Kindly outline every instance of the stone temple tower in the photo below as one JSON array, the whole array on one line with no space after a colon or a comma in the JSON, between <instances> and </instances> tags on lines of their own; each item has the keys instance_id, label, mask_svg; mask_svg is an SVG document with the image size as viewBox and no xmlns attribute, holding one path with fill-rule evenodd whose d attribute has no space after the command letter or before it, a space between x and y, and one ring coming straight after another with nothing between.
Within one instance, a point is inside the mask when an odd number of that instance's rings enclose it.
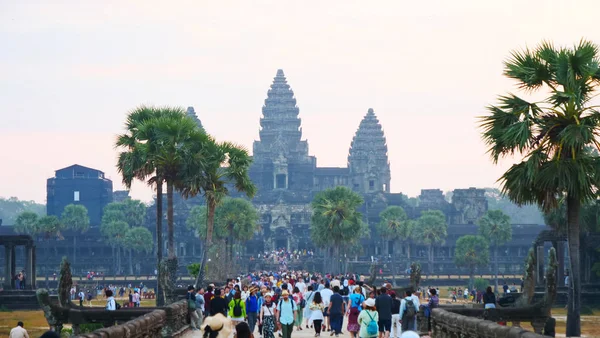
<instances>
[{"instance_id":1,"label":"stone temple tower","mask_svg":"<svg viewBox=\"0 0 600 338\"><path fill-rule=\"evenodd\" d=\"M372 108L370 108L360 124L350 146L348 159L349 175L349 181L353 190L362 193L390 192L390 183L391 177L387 151L387 145L383 130Z\"/></svg>"},{"instance_id":2,"label":"stone temple tower","mask_svg":"<svg viewBox=\"0 0 600 338\"><path fill-rule=\"evenodd\" d=\"M293 92L286 80L283 70L279 69L267 94L260 121L261 128L259 132L260 140L253 143L253 156L254 164L251 170L251 176L261 191L274 190L311 190L313 183L313 169L316 164L316 160L308 155L308 144L306 140L301 140L302 135L301 120L298 116L299 112Z\"/></svg>"},{"instance_id":3,"label":"stone temple tower","mask_svg":"<svg viewBox=\"0 0 600 338\"><path fill-rule=\"evenodd\" d=\"M198 126L201 130L204 130L204 128L200 120L197 115L193 106L191 106L187 108L186 115L194 120Z\"/></svg>"}]
</instances>

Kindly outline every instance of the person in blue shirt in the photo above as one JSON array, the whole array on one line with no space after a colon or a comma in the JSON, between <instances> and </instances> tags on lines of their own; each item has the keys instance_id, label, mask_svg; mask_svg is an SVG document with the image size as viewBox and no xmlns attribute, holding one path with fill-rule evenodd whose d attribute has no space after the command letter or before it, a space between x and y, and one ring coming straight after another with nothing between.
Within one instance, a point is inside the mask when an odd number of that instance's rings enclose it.
<instances>
[{"instance_id":1,"label":"person in blue shirt","mask_svg":"<svg viewBox=\"0 0 600 338\"><path fill-rule=\"evenodd\" d=\"M256 294L258 290L254 287L249 289L250 294L246 300L246 315L248 320L248 324L250 329L250 332L254 332L257 320L258 313L260 308L258 302L259 304L258 298Z\"/></svg>"},{"instance_id":2,"label":"person in blue shirt","mask_svg":"<svg viewBox=\"0 0 600 338\"><path fill-rule=\"evenodd\" d=\"M281 295L282 299L278 302L277 309L277 313L278 321L281 325L283 337L281 338L291 338L292 330L293 332L295 314L297 310L297 306L294 301L290 297L288 291L284 290Z\"/></svg>"}]
</instances>

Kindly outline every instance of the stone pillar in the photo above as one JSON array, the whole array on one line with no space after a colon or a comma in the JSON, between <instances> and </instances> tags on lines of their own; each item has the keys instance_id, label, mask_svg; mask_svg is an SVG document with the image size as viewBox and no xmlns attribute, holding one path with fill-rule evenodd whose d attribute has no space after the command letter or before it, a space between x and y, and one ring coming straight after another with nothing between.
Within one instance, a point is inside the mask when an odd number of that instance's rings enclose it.
<instances>
[{"instance_id":1,"label":"stone pillar","mask_svg":"<svg viewBox=\"0 0 600 338\"><path fill-rule=\"evenodd\" d=\"M15 288L15 282L13 278L16 274L16 248L14 244L11 244L10 247L10 261L9 259L10 265L10 280L11 288Z\"/></svg>"},{"instance_id":2,"label":"stone pillar","mask_svg":"<svg viewBox=\"0 0 600 338\"><path fill-rule=\"evenodd\" d=\"M27 287L33 289L33 269L34 271L33 264L33 259L32 246L33 245L29 244L25 246L26 263L24 268L26 276L25 282Z\"/></svg>"},{"instance_id":3,"label":"stone pillar","mask_svg":"<svg viewBox=\"0 0 600 338\"><path fill-rule=\"evenodd\" d=\"M5 273L4 288L8 289L12 288L12 277L15 275L12 275L11 262L12 262L11 255L12 251L11 248L12 248L12 244L5 244L5 270L4 268Z\"/></svg>"}]
</instances>

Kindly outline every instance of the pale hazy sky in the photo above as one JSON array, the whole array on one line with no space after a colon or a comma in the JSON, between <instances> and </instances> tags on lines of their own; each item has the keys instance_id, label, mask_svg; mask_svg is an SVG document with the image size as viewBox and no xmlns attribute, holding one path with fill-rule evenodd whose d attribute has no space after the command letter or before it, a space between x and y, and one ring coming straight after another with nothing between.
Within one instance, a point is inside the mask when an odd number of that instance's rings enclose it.
<instances>
[{"instance_id":1,"label":"pale hazy sky","mask_svg":"<svg viewBox=\"0 0 600 338\"><path fill-rule=\"evenodd\" d=\"M297 97L304 136L309 142L310 154L318 157L318 166L345 166L351 139L368 108L373 107L387 136L392 174L391 191L417 195L424 187L445 189L492 186L510 162L495 167L486 155L475 120L498 95L515 89L513 82L502 77L502 62L512 49L534 46L545 38L567 46L584 37L600 44L600 27L597 17L600 1L504 0L352 1L348 0L294 1L194 1L60 0L20 1L0 0L0 196L45 202L45 181L55 170L75 163L104 170L119 190L122 186L115 168L116 153L113 148L114 136L122 130L126 112L140 104L194 106L207 130L222 140L235 141L251 149L252 141L257 139L263 101L277 69L282 67ZM133 186L132 196L150 201L153 192L140 184Z\"/></svg>"}]
</instances>

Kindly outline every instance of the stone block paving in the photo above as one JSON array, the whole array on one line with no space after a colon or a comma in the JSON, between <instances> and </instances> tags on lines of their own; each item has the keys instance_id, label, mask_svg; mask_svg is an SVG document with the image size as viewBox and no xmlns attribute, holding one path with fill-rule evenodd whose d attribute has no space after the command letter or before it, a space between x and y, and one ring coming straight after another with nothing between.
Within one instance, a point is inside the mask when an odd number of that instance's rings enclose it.
<instances>
[{"instance_id":1,"label":"stone block paving","mask_svg":"<svg viewBox=\"0 0 600 338\"><path fill-rule=\"evenodd\" d=\"M295 328L291 338L314 338L315 333L313 329L307 329L304 325L302 330L298 332ZM201 338L203 335L203 331L199 330L197 331L193 331L189 330L183 338L189 338L196 337ZM350 334L346 331L343 331L341 335L338 336L341 338L350 338ZM331 337L329 332L321 332L320 338L327 338ZM254 333L254 338L260 338L257 328ZM421 336L421 338L430 338L426 334L425 336ZM233 336L233 331L231 335L230 333L230 338L234 337ZM278 338L278 334L275 334L275 337ZM389 338L394 338L393 336ZM335 335L332 336L335 337Z\"/></svg>"}]
</instances>

